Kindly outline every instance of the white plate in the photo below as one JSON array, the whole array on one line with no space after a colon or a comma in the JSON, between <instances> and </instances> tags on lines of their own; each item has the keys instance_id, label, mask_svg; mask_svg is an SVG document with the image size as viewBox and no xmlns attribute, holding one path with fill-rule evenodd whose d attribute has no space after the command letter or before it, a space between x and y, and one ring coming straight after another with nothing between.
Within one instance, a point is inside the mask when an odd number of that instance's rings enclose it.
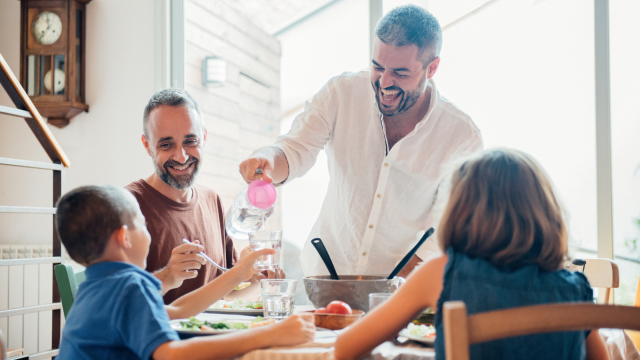
<instances>
[{"instance_id":1,"label":"white plate","mask_svg":"<svg viewBox=\"0 0 640 360\"><path fill-rule=\"evenodd\" d=\"M177 319L172 321L171 319L170 324L173 329L180 334L199 335L208 335L221 334L239 331L248 330L246 329L216 329L208 331L204 331L188 330L181 330L182 326L180 322L183 321L188 321L188 319ZM253 319L242 320L234 319L217 319L210 322L222 322L227 321L237 323L245 323L248 327Z\"/></svg>"},{"instance_id":2,"label":"white plate","mask_svg":"<svg viewBox=\"0 0 640 360\"><path fill-rule=\"evenodd\" d=\"M263 309L248 309L244 310L238 309L232 309L228 308L216 309L210 307L205 310L206 313L226 314L249 315L262 316L263 314Z\"/></svg>"},{"instance_id":3,"label":"white plate","mask_svg":"<svg viewBox=\"0 0 640 360\"><path fill-rule=\"evenodd\" d=\"M411 340L427 344L434 344L435 340L435 337L431 338L419 337L412 335L410 333L408 329L404 329L398 334Z\"/></svg>"}]
</instances>

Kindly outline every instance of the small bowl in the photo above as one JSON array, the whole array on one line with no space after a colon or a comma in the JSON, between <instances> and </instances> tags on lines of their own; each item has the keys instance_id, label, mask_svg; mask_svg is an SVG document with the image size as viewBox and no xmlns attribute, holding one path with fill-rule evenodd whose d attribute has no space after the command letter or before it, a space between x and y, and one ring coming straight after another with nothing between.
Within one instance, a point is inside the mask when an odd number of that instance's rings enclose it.
<instances>
[{"instance_id":1,"label":"small bowl","mask_svg":"<svg viewBox=\"0 0 640 360\"><path fill-rule=\"evenodd\" d=\"M315 311L308 311L314 315L315 326L331 330L338 330L343 329L360 319L363 315L365 311L357 310L353 310L351 315L340 314L322 313L315 313Z\"/></svg>"}]
</instances>

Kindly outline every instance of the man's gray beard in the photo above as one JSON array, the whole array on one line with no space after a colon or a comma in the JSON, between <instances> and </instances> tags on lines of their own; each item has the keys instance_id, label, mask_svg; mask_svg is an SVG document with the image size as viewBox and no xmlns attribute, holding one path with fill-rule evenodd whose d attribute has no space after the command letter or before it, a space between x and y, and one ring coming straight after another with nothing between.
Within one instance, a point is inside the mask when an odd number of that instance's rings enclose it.
<instances>
[{"instance_id":1,"label":"man's gray beard","mask_svg":"<svg viewBox=\"0 0 640 360\"><path fill-rule=\"evenodd\" d=\"M166 162L161 169L158 164L155 160L153 161L156 173L165 183L174 188L178 190L185 190L190 188L194 185L198 175L199 171L199 163L198 159L190 158L189 161L194 163L194 169L192 173L177 177L173 176L168 169L168 164L172 162L171 160ZM173 161L173 163L180 164L174 161ZM191 159L195 159L192 162Z\"/></svg>"},{"instance_id":2,"label":"man's gray beard","mask_svg":"<svg viewBox=\"0 0 640 360\"><path fill-rule=\"evenodd\" d=\"M399 105L395 111L388 111L383 109L380 103L379 94L378 88L380 88L379 81L376 81L374 88L377 104L380 112L385 116L394 116L399 115L405 112L411 108L416 103L420 96L424 93L426 80L426 75L421 81L418 86L418 90L407 92L403 92L403 98Z\"/></svg>"}]
</instances>

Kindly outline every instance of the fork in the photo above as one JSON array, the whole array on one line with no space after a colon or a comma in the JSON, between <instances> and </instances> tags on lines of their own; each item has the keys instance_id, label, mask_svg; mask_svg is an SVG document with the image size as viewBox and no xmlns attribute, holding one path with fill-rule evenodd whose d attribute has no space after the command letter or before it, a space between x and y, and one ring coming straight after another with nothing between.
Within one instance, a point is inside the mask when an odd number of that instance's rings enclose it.
<instances>
[{"instance_id":1,"label":"fork","mask_svg":"<svg viewBox=\"0 0 640 360\"><path fill-rule=\"evenodd\" d=\"M198 254L202 256L211 264L223 272L225 272L229 270L228 268L225 268L219 265L203 252L199 252ZM183 243L189 244L191 243L189 240L185 239L183 239Z\"/></svg>"}]
</instances>

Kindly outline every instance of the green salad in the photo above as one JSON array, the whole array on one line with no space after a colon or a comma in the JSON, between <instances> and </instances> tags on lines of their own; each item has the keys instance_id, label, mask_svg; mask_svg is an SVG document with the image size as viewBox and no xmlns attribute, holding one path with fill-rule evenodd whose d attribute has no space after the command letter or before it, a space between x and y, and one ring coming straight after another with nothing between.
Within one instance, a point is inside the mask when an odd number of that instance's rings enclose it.
<instances>
[{"instance_id":1,"label":"green salad","mask_svg":"<svg viewBox=\"0 0 640 360\"><path fill-rule=\"evenodd\" d=\"M190 317L188 321L180 321L181 326L180 330L196 331L200 331L203 326L207 326L213 329L220 330L233 330L248 329L249 327L247 323L241 322L228 321L216 322L203 321L199 320L194 317ZM261 316L259 316L252 320L252 324L253 323L261 322L263 320Z\"/></svg>"}]
</instances>

